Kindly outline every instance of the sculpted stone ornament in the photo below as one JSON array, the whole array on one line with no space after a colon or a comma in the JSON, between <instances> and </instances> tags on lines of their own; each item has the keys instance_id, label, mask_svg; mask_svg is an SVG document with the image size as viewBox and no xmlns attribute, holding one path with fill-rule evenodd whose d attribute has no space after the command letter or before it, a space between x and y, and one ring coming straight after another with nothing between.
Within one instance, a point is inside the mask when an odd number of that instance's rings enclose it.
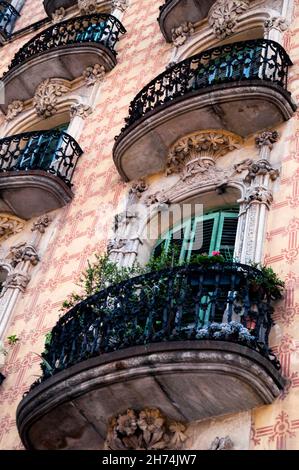
<instances>
[{"instance_id":1,"label":"sculpted stone ornament","mask_svg":"<svg viewBox=\"0 0 299 470\"><path fill-rule=\"evenodd\" d=\"M40 260L35 247L31 245L25 243L21 243L17 245L10 248L11 264L14 268L21 262L25 261L29 261L34 267L39 261Z\"/></svg>"},{"instance_id":2,"label":"sculpted stone ornament","mask_svg":"<svg viewBox=\"0 0 299 470\"><path fill-rule=\"evenodd\" d=\"M114 252L116 252L120 251L126 246L127 242L127 240L125 239L116 239L116 238L109 241L107 247L107 251L108 255Z\"/></svg>"},{"instance_id":3,"label":"sculpted stone ornament","mask_svg":"<svg viewBox=\"0 0 299 470\"><path fill-rule=\"evenodd\" d=\"M44 118L48 118L54 115L57 111L56 105L59 97L70 90L58 79L45 79L37 88L33 100L33 104L35 108L36 114Z\"/></svg>"},{"instance_id":4,"label":"sculpted stone ornament","mask_svg":"<svg viewBox=\"0 0 299 470\"><path fill-rule=\"evenodd\" d=\"M217 0L210 9L208 15L208 20L209 24L212 28L215 35L218 39L224 39L234 33L236 29L237 24L239 20L239 16L249 9L249 0Z\"/></svg>"},{"instance_id":5,"label":"sculpted stone ornament","mask_svg":"<svg viewBox=\"0 0 299 470\"><path fill-rule=\"evenodd\" d=\"M249 183L257 176L264 176L268 174L271 180L271 181L275 181L279 176L280 175L280 171L278 169L274 169L267 160L259 160L257 161L252 163L248 168L248 173L245 178L245 181Z\"/></svg>"},{"instance_id":6,"label":"sculpted stone ornament","mask_svg":"<svg viewBox=\"0 0 299 470\"><path fill-rule=\"evenodd\" d=\"M277 142L279 138L279 133L276 131L265 131L256 137L255 141L258 148L262 147L263 146L267 146L271 151L273 148L273 144Z\"/></svg>"},{"instance_id":7,"label":"sculpted stone ornament","mask_svg":"<svg viewBox=\"0 0 299 470\"><path fill-rule=\"evenodd\" d=\"M194 33L194 25L190 22L184 22L178 27L172 29L171 32L173 45L177 47L183 45L191 34Z\"/></svg>"},{"instance_id":8,"label":"sculpted stone ornament","mask_svg":"<svg viewBox=\"0 0 299 470\"><path fill-rule=\"evenodd\" d=\"M23 230L25 223L23 220L13 216L4 215L0 215L0 240L4 240L11 236L19 233Z\"/></svg>"},{"instance_id":9,"label":"sculpted stone ornament","mask_svg":"<svg viewBox=\"0 0 299 470\"><path fill-rule=\"evenodd\" d=\"M140 179L139 181L133 182L129 191L130 196L133 196L140 200L141 197L143 192L147 191L148 187L144 179Z\"/></svg>"},{"instance_id":10,"label":"sculpted stone ornament","mask_svg":"<svg viewBox=\"0 0 299 470\"><path fill-rule=\"evenodd\" d=\"M30 280L30 275L21 271L15 271L12 273L8 274L8 275L3 284L3 289L5 292L8 288L17 289L23 292L24 292Z\"/></svg>"},{"instance_id":11,"label":"sculpted stone ornament","mask_svg":"<svg viewBox=\"0 0 299 470\"><path fill-rule=\"evenodd\" d=\"M168 420L157 408L146 408L139 412L129 409L125 413L111 419L108 428L107 437L105 443L105 450L164 450L169 449L173 450L180 449L187 438L185 432L187 427L182 423Z\"/></svg>"},{"instance_id":12,"label":"sculpted stone ornament","mask_svg":"<svg viewBox=\"0 0 299 470\"><path fill-rule=\"evenodd\" d=\"M83 73L83 77L86 85L88 86L92 86L96 83L101 81L105 78L106 71L104 66L99 64L94 64L96 65L87 67Z\"/></svg>"},{"instance_id":13,"label":"sculpted stone ornament","mask_svg":"<svg viewBox=\"0 0 299 470\"><path fill-rule=\"evenodd\" d=\"M244 198L244 201L248 208L251 204L257 203L258 204L265 204L269 210L273 199L272 191L262 186L253 186L249 188L248 189Z\"/></svg>"},{"instance_id":14,"label":"sculpted stone ornament","mask_svg":"<svg viewBox=\"0 0 299 470\"><path fill-rule=\"evenodd\" d=\"M158 204L161 207L166 205L166 206L170 204L170 202L166 195L165 196L164 191L158 191L158 192L148 195L144 200L144 204L148 207L149 207L154 204Z\"/></svg>"},{"instance_id":15,"label":"sculpted stone ornament","mask_svg":"<svg viewBox=\"0 0 299 470\"><path fill-rule=\"evenodd\" d=\"M70 114L71 118L74 118L76 116L83 118L81 119L86 119L92 112L92 108L88 105L80 103L76 103L78 104L72 104L70 108Z\"/></svg>"},{"instance_id":16,"label":"sculpted stone ornament","mask_svg":"<svg viewBox=\"0 0 299 470\"><path fill-rule=\"evenodd\" d=\"M123 12L124 11L127 9L128 5L128 0L112 0L112 8L118 9Z\"/></svg>"},{"instance_id":17,"label":"sculpted stone ornament","mask_svg":"<svg viewBox=\"0 0 299 470\"><path fill-rule=\"evenodd\" d=\"M78 8L80 12L82 15L86 15L91 14L95 12L97 8L97 0L78 0Z\"/></svg>"},{"instance_id":18,"label":"sculpted stone ornament","mask_svg":"<svg viewBox=\"0 0 299 470\"><path fill-rule=\"evenodd\" d=\"M227 436L222 438L216 437L211 444L209 450L232 450L234 447L234 445L232 441L229 436Z\"/></svg>"},{"instance_id":19,"label":"sculpted stone ornament","mask_svg":"<svg viewBox=\"0 0 299 470\"><path fill-rule=\"evenodd\" d=\"M264 28L266 32L268 32L272 29L276 29L281 32L282 32L286 31L289 27L289 23L285 17L273 17L266 20L265 20L264 24Z\"/></svg>"},{"instance_id":20,"label":"sculpted stone ornament","mask_svg":"<svg viewBox=\"0 0 299 470\"><path fill-rule=\"evenodd\" d=\"M31 229L31 231L37 231L42 234L45 233L46 228L49 226L52 221L52 219L51 217L47 215L42 215L44 216L39 217L37 221L33 223L33 225Z\"/></svg>"},{"instance_id":21,"label":"sculpted stone ornament","mask_svg":"<svg viewBox=\"0 0 299 470\"><path fill-rule=\"evenodd\" d=\"M61 8L56 9L54 13L52 13L52 22L55 23L53 24L61 22L65 16L65 9L63 7L59 7Z\"/></svg>"},{"instance_id":22,"label":"sculpted stone ornament","mask_svg":"<svg viewBox=\"0 0 299 470\"><path fill-rule=\"evenodd\" d=\"M207 130L188 135L176 142L172 147L169 153L166 166L166 173L167 175L184 171L185 169L190 175L195 174L195 167L197 167L199 172L205 167L210 166L221 156L225 155L228 152L239 148L243 140L238 136L230 132L222 131ZM193 164L195 160L200 158L205 157L205 163L202 162Z\"/></svg>"},{"instance_id":23,"label":"sculpted stone ornament","mask_svg":"<svg viewBox=\"0 0 299 470\"><path fill-rule=\"evenodd\" d=\"M20 100L14 100L8 105L6 117L5 116L6 121L11 121L19 114L23 111L24 107L24 102Z\"/></svg>"}]
</instances>

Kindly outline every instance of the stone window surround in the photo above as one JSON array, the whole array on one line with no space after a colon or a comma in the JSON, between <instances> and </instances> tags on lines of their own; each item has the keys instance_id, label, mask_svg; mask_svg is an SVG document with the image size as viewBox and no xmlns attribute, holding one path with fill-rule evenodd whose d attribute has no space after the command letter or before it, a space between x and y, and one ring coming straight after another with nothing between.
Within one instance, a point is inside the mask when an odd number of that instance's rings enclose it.
<instances>
[{"instance_id":1,"label":"stone window surround","mask_svg":"<svg viewBox=\"0 0 299 470\"><path fill-rule=\"evenodd\" d=\"M197 53L224 43L225 42L233 42L236 35L250 31L259 28L264 30L264 38L276 41L282 44L282 37L285 30L291 22L292 18L292 6L293 0L283 0L281 11L273 10L266 0L254 0L250 2L250 8L243 13L238 15L236 27L233 34L226 37L225 41L217 38L214 33L212 28L209 24L207 19L196 24L189 28L192 32L188 33L182 33L182 39L179 46L174 45L170 51L169 64L179 62ZM272 20L275 19L281 19L285 20L282 26ZM265 27L269 21L271 26Z\"/></svg>"}]
</instances>

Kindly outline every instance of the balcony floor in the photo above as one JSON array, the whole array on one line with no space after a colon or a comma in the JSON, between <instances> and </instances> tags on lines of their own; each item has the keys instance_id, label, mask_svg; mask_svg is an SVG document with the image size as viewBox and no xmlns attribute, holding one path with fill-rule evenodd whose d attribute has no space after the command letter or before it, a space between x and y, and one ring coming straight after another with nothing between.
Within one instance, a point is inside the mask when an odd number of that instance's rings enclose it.
<instances>
[{"instance_id":1,"label":"balcony floor","mask_svg":"<svg viewBox=\"0 0 299 470\"><path fill-rule=\"evenodd\" d=\"M107 423L109 418L130 408L159 407L169 418L188 422L247 410L272 402L284 386L284 380L270 362L252 349L231 342L199 340L195 341L167 342L135 347L100 356L87 360L56 374L33 389L21 402L17 411L17 422L20 435L26 448L31 449L101 449L105 440Z\"/></svg>"}]
</instances>

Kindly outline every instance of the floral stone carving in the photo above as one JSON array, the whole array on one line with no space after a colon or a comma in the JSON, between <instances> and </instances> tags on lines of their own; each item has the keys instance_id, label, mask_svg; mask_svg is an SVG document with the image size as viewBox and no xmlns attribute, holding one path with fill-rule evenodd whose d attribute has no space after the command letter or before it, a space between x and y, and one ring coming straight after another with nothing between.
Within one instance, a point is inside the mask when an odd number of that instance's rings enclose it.
<instances>
[{"instance_id":1,"label":"floral stone carving","mask_svg":"<svg viewBox=\"0 0 299 470\"><path fill-rule=\"evenodd\" d=\"M11 236L21 232L23 230L25 223L23 220L13 216L5 215L0 215L0 240L4 240Z\"/></svg>"},{"instance_id":2,"label":"floral stone carving","mask_svg":"<svg viewBox=\"0 0 299 470\"><path fill-rule=\"evenodd\" d=\"M65 93L69 91L67 87L61 83L61 80L57 79L45 79L37 88L33 100L33 104L35 108L37 115L46 118L53 116L57 112L56 105L59 97Z\"/></svg>"},{"instance_id":3,"label":"floral stone carving","mask_svg":"<svg viewBox=\"0 0 299 470\"><path fill-rule=\"evenodd\" d=\"M238 21L239 16L246 11L249 7L249 0L217 0L211 8L208 15L208 21L213 30L216 37L220 39L223 39L231 35L235 32Z\"/></svg>"},{"instance_id":4,"label":"floral stone carving","mask_svg":"<svg viewBox=\"0 0 299 470\"><path fill-rule=\"evenodd\" d=\"M168 420L157 408L146 408L139 412L129 409L125 413L111 419L108 428L107 437L105 443L105 448L109 450L144 450L167 449L179 449L187 438L185 432L187 427L182 423Z\"/></svg>"},{"instance_id":5,"label":"floral stone carving","mask_svg":"<svg viewBox=\"0 0 299 470\"><path fill-rule=\"evenodd\" d=\"M96 65L87 67L83 73L83 77L85 82L87 86L92 86L97 82L99 82L103 80L105 76L106 71L104 66L99 64L94 64Z\"/></svg>"},{"instance_id":6,"label":"floral stone carving","mask_svg":"<svg viewBox=\"0 0 299 470\"><path fill-rule=\"evenodd\" d=\"M20 100L14 100L8 105L6 117L6 121L10 121L12 120L19 114L23 111L24 107L24 102Z\"/></svg>"},{"instance_id":7,"label":"floral stone carving","mask_svg":"<svg viewBox=\"0 0 299 470\"><path fill-rule=\"evenodd\" d=\"M171 29L172 41L174 45L174 46L178 47L184 44L189 36L194 32L194 27L192 23L190 22L184 22L178 27Z\"/></svg>"}]
</instances>

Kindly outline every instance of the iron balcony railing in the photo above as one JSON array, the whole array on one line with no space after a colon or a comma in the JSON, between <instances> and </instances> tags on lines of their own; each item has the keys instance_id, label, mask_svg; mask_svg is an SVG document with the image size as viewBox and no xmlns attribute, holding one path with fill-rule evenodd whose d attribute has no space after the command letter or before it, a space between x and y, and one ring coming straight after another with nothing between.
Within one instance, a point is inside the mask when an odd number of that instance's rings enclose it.
<instances>
[{"instance_id":1,"label":"iron balcony railing","mask_svg":"<svg viewBox=\"0 0 299 470\"><path fill-rule=\"evenodd\" d=\"M125 120L126 125L123 131L148 113L170 102L189 96L197 91L219 84L257 80L270 82L286 90L287 84L288 68L292 63L287 53L278 43L265 39L256 39L219 46L197 54L171 67L159 75L141 90L130 104L129 115Z\"/></svg>"},{"instance_id":2,"label":"iron balcony railing","mask_svg":"<svg viewBox=\"0 0 299 470\"><path fill-rule=\"evenodd\" d=\"M246 265L228 262L209 266L193 265L170 268L161 271L148 273L109 287L79 303L59 319L51 334L51 338L43 355L43 375L33 386L48 378L54 374L91 357L121 349L156 342L205 339L231 341L243 344L260 352L269 359L279 368L279 363L268 346L268 338L272 323L271 294L261 286L261 271Z\"/></svg>"},{"instance_id":3,"label":"iron balcony railing","mask_svg":"<svg viewBox=\"0 0 299 470\"><path fill-rule=\"evenodd\" d=\"M120 34L126 31L118 19L111 15L102 13L82 16L73 18L56 24L45 30L34 37L19 50L13 59L9 67L11 69L22 64L29 59L43 52L48 51L63 46L72 45L82 43L99 43L106 47L116 56L116 52L114 49L115 45L119 39Z\"/></svg>"},{"instance_id":4,"label":"iron balcony railing","mask_svg":"<svg viewBox=\"0 0 299 470\"><path fill-rule=\"evenodd\" d=\"M71 136L64 132L57 130L50 130L48 131L42 131L28 132L12 136L6 137L0 140L0 172L24 172L34 170L41 170L59 177L71 188L71 181L78 159L83 154L82 150L78 144Z\"/></svg>"},{"instance_id":5,"label":"iron balcony railing","mask_svg":"<svg viewBox=\"0 0 299 470\"><path fill-rule=\"evenodd\" d=\"M20 16L18 12L11 4L4 0L0 0L0 34L2 34L6 37L10 35L12 31L16 18Z\"/></svg>"}]
</instances>

